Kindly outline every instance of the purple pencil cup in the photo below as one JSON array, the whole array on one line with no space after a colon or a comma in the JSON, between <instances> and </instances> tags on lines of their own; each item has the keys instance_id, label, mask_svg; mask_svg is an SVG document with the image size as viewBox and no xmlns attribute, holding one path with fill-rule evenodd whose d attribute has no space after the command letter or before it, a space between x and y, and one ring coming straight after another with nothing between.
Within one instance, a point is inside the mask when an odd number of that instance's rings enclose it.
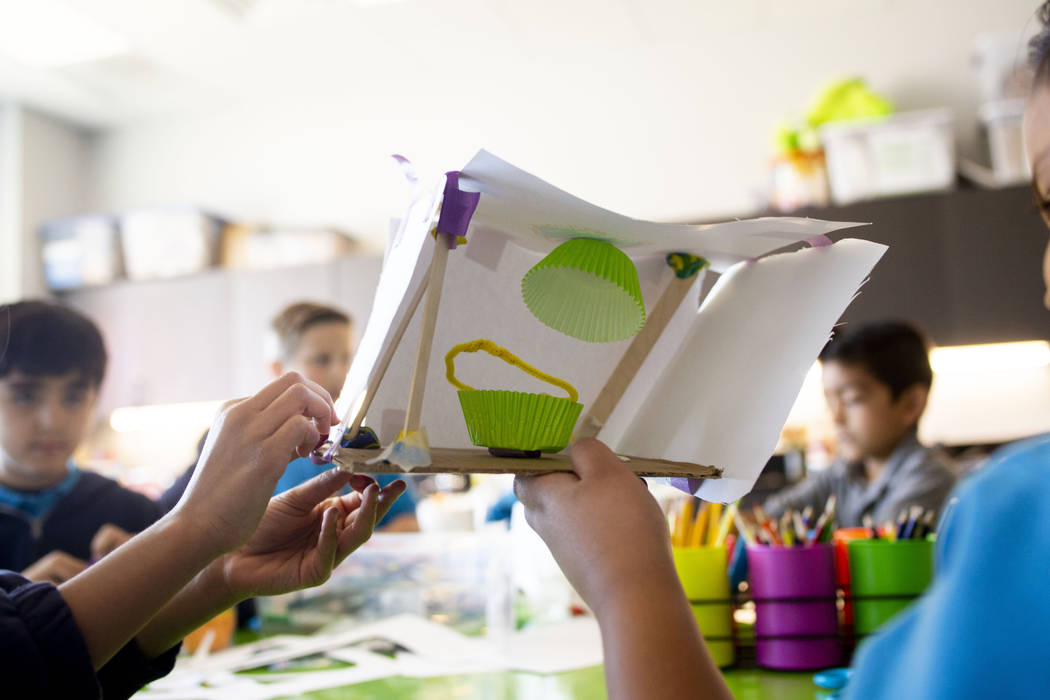
<instances>
[{"instance_id":1,"label":"purple pencil cup","mask_svg":"<svg viewBox=\"0 0 1050 700\"><path fill-rule=\"evenodd\" d=\"M829 543L804 547L747 546L751 593L756 607L755 637L757 664L763 667L782 670L809 670L838 666L841 660L841 646L838 634L833 548Z\"/></svg>"}]
</instances>

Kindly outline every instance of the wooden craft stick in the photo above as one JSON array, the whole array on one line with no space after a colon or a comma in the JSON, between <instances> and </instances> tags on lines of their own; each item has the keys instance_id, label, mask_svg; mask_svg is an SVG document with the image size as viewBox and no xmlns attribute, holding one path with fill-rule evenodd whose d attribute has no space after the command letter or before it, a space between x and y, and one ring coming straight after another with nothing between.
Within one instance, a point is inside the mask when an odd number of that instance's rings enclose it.
<instances>
[{"instance_id":1,"label":"wooden craft stick","mask_svg":"<svg viewBox=\"0 0 1050 700\"><path fill-rule=\"evenodd\" d=\"M421 323L419 342L413 371L408 404L403 431L403 436L418 429L437 316L439 309L449 250L445 235L439 233L435 238L435 247L427 284L427 298Z\"/></svg>"},{"instance_id":2,"label":"wooden craft stick","mask_svg":"<svg viewBox=\"0 0 1050 700\"><path fill-rule=\"evenodd\" d=\"M429 279L429 267L428 272L423 282L416 290L410 300L405 314L400 323L391 335L392 341L385 349L379 359L376 366L377 370L367 386L364 398L346 432L351 436L356 435L361 426L395 353L428 287Z\"/></svg>"},{"instance_id":3,"label":"wooden craft stick","mask_svg":"<svg viewBox=\"0 0 1050 700\"><path fill-rule=\"evenodd\" d=\"M644 326L634 338L586 414L581 418L576 434L576 439L596 436L624 394L659 337L678 308L696 279L696 275L683 279L673 274L648 317Z\"/></svg>"},{"instance_id":4,"label":"wooden craft stick","mask_svg":"<svg viewBox=\"0 0 1050 700\"><path fill-rule=\"evenodd\" d=\"M431 466L412 468L409 474L430 474L441 473L464 474L478 473L497 474L537 474L574 471L569 456L565 454L545 454L538 458L495 457L482 448L431 448ZM716 479L721 477L722 470L716 467L683 462L635 457L621 457L632 471L639 476L680 477ZM397 466L384 461L368 463L380 454L380 450L339 448L332 462L345 471L375 474L391 473L404 474L403 470Z\"/></svg>"}]
</instances>

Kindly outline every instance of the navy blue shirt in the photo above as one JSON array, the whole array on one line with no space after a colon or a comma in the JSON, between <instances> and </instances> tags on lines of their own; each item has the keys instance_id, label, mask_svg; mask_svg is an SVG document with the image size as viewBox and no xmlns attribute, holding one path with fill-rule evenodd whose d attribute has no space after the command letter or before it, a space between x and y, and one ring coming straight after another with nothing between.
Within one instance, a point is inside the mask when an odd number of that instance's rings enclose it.
<instances>
[{"instance_id":1,"label":"navy blue shirt","mask_svg":"<svg viewBox=\"0 0 1050 700\"><path fill-rule=\"evenodd\" d=\"M147 683L171 672L180 644L153 660L145 658L134 641L125 646L96 673L88 650L70 609L55 586L48 583L33 583L12 572L0 571L0 674L3 678L3 697L22 698L127 698Z\"/></svg>"},{"instance_id":2,"label":"navy blue shirt","mask_svg":"<svg viewBox=\"0 0 1050 700\"><path fill-rule=\"evenodd\" d=\"M59 550L83 560L91 558L90 541L103 525L110 523L131 533L141 532L159 519L163 512L157 503L143 495L124 488L114 481L93 472L79 471L69 490L61 495L41 513L30 507L16 507L6 499L0 500L0 569L21 571L52 551ZM36 501L39 494L29 492L26 498ZM17 495L17 491L5 488L6 493Z\"/></svg>"}]
</instances>

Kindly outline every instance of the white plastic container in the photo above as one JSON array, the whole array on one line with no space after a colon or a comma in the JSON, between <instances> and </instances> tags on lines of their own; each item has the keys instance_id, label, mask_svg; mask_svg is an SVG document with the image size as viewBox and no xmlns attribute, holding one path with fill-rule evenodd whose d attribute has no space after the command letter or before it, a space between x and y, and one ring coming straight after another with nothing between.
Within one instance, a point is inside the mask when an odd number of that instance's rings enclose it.
<instances>
[{"instance_id":1,"label":"white plastic container","mask_svg":"<svg viewBox=\"0 0 1050 700\"><path fill-rule=\"evenodd\" d=\"M126 270L129 280L144 280L175 277L195 273L215 265L218 259L219 241L223 226L220 220L196 209L159 208L130 211L120 217L120 232Z\"/></svg>"},{"instance_id":2,"label":"white plastic container","mask_svg":"<svg viewBox=\"0 0 1050 700\"><path fill-rule=\"evenodd\" d=\"M63 218L45 222L40 228L39 235L44 276L50 290L59 291L112 282L121 276L122 269L116 222L111 216L100 214L90 214Z\"/></svg>"},{"instance_id":3,"label":"white plastic container","mask_svg":"<svg viewBox=\"0 0 1050 700\"><path fill-rule=\"evenodd\" d=\"M979 143L983 152L982 156L991 168L995 182L1000 185L1018 184L1027 181L1030 177L1030 169L1023 141L1023 119L1025 104L1025 99L1012 99L989 102L982 105L978 112L979 122Z\"/></svg>"},{"instance_id":4,"label":"white plastic container","mask_svg":"<svg viewBox=\"0 0 1050 700\"><path fill-rule=\"evenodd\" d=\"M819 129L825 151L829 181L833 203L844 204L870 198L951 189L955 180L954 117L949 109L937 109L901 113L878 119L827 123Z\"/></svg>"}]
</instances>

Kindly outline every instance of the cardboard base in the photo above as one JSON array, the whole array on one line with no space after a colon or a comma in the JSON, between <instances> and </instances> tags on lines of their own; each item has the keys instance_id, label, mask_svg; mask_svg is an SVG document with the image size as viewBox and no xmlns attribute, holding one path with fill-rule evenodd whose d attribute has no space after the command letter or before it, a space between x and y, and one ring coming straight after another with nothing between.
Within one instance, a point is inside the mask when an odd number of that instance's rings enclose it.
<instances>
[{"instance_id":1,"label":"cardboard base","mask_svg":"<svg viewBox=\"0 0 1050 700\"><path fill-rule=\"evenodd\" d=\"M573 471L568 455L560 454L543 455L537 458L494 457L486 449L431 448L431 465L427 467L418 467L407 473L389 462L366 464L367 460L374 458L381 452L377 449L369 450L340 448L336 453L332 463L345 471L378 474L394 473L427 474L445 473L464 474L476 473L493 474L532 474L565 471ZM664 460L648 459L620 456L638 476L669 477L682 477L716 479L721 477L722 470L716 467Z\"/></svg>"}]
</instances>

